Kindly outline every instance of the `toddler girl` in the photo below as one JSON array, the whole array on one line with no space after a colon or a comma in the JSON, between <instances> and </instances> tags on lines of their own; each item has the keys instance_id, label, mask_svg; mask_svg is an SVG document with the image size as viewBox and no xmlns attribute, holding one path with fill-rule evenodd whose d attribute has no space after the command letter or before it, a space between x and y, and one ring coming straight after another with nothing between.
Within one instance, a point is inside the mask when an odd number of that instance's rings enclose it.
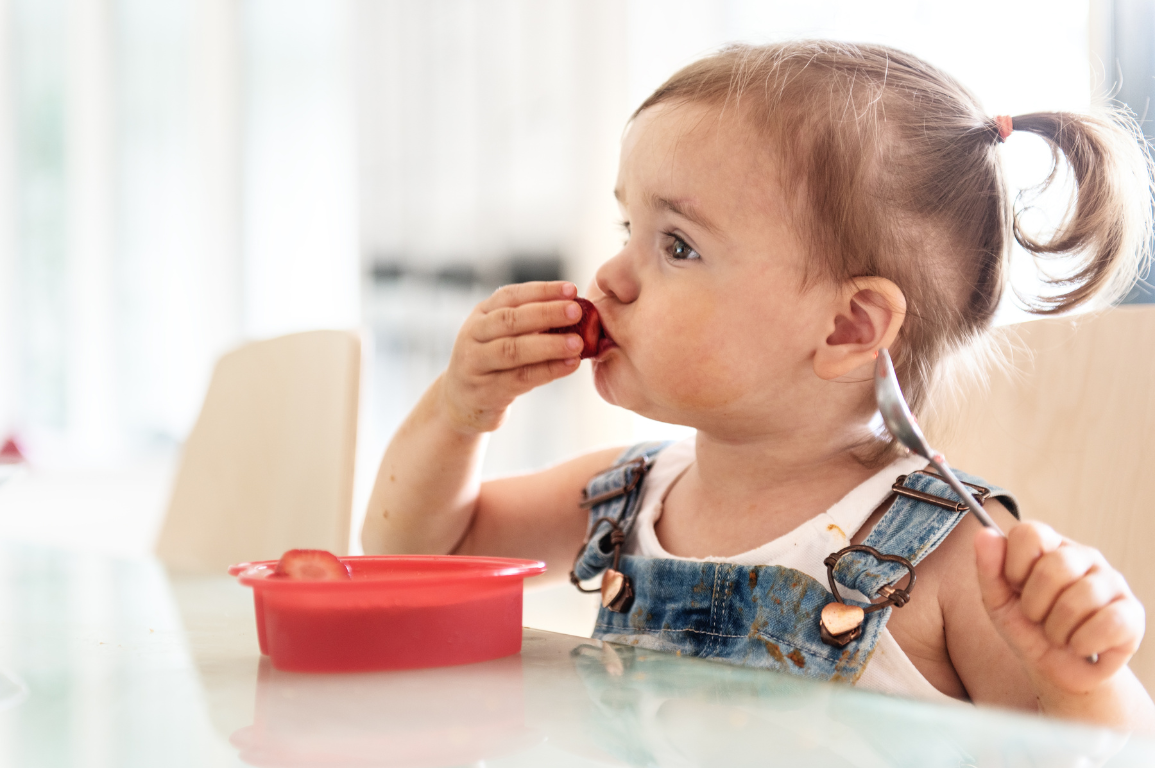
<instances>
[{"instance_id":1,"label":"toddler girl","mask_svg":"<svg viewBox=\"0 0 1155 768\"><path fill-rule=\"evenodd\" d=\"M1037 258L1057 256L1066 270L1031 308L1045 315L1115 298L1133 282L1150 234L1150 176L1143 142L1132 120L1053 112L991 119L956 81L913 56L879 46L798 42L764 47L733 46L684 68L644 101L624 136L616 190L628 241L598 272L589 293L604 327L592 374L603 399L655 420L692 426L697 436L682 443L599 450L544 471L481 483L479 475L486 433L497 428L514 397L578 369L581 337L543 331L573 325L581 314L572 283L529 283L502 287L473 311L457 338L450 363L397 432L383 458L362 535L366 552L489 554L542 559L576 583L603 574L603 606L593 635L609 640L847 682L904 695L995 703L1123 727L1155 724L1155 706L1126 665L1144 633L1144 613L1121 576L1095 552L1038 523L1017 523L1011 497L969 477L1007 539L980 529L945 485L875 430L872 373L878 350L888 348L913 411L925 408L942 357L975 343L987 332L1001 296L1011 235ZM1012 130L1040 135L1069 164L1076 188L1072 210L1052 237L1037 240L1018 226L1000 173L1000 146Z\"/></svg>"}]
</instances>

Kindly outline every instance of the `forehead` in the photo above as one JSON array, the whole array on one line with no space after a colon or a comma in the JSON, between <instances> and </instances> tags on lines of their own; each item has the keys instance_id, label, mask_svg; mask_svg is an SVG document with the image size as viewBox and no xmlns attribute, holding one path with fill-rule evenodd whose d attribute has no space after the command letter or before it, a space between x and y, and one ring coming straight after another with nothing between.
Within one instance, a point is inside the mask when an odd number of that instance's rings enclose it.
<instances>
[{"instance_id":1,"label":"forehead","mask_svg":"<svg viewBox=\"0 0 1155 768\"><path fill-rule=\"evenodd\" d=\"M631 124L623 140L616 194L629 207L646 205L655 200L680 200L697 209L727 231L766 217L770 213L781 215L783 198L776 180L776 165L771 149L732 109L727 113L715 106L696 104L666 104L646 109Z\"/></svg>"}]
</instances>

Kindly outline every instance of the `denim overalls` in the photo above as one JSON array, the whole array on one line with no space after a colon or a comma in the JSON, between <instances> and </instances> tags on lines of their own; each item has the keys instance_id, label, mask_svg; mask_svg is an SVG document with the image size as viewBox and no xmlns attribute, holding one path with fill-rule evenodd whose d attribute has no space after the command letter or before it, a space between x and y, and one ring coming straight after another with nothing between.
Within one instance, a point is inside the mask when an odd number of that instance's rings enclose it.
<instances>
[{"instance_id":1,"label":"denim overalls","mask_svg":"<svg viewBox=\"0 0 1155 768\"><path fill-rule=\"evenodd\" d=\"M834 593L810 576L788 567L768 565L755 566L621 555L609 575L620 580L615 571L627 579L633 595L606 608L606 590L593 636L605 641L771 669L824 680L855 682L864 670L893 608L905 604L913 585L913 573L900 559L916 565L940 544L967 512L949 486L936 476L922 471L899 477L893 487L892 504L862 544L894 559L885 561L851 547L825 560L833 582L877 602L841 601L867 610L856 637L840 646L824 642L818 619L827 603L837 602ZM591 509L588 538L575 562L571 579L576 585L610 568L639 511L645 474L666 443L646 443L627 450L609 470L593 478L585 489L586 506ZM979 479L957 472L981 501L994 495L1014 513L1014 501L1002 491L982 488Z\"/></svg>"}]
</instances>

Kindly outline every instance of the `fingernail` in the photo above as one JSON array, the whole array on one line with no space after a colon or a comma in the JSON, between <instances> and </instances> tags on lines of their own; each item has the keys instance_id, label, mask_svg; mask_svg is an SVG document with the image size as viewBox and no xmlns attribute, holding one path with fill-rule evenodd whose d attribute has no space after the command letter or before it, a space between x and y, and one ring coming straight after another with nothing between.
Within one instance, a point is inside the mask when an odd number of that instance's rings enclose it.
<instances>
[{"instance_id":1,"label":"fingernail","mask_svg":"<svg viewBox=\"0 0 1155 768\"><path fill-rule=\"evenodd\" d=\"M562 288L562 292L564 296L571 297L575 297L577 294L577 290L576 285L567 282L563 284Z\"/></svg>"},{"instance_id":2,"label":"fingernail","mask_svg":"<svg viewBox=\"0 0 1155 768\"><path fill-rule=\"evenodd\" d=\"M583 344L582 340L579 337L572 335L566 337L566 345L568 349L575 351L581 348Z\"/></svg>"},{"instance_id":3,"label":"fingernail","mask_svg":"<svg viewBox=\"0 0 1155 768\"><path fill-rule=\"evenodd\" d=\"M581 309L579 305L575 303L571 303L566 307L565 312L567 318L575 321L581 317Z\"/></svg>"},{"instance_id":4,"label":"fingernail","mask_svg":"<svg viewBox=\"0 0 1155 768\"><path fill-rule=\"evenodd\" d=\"M565 365L570 366L577 366L580 362L580 358L568 358L563 361Z\"/></svg>"}]
</instances>

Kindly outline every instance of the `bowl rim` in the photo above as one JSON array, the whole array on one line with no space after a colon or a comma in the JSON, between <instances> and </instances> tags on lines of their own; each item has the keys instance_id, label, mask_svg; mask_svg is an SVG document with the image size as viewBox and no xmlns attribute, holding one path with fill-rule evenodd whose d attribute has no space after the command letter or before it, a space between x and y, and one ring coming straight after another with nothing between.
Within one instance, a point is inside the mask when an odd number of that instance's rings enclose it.
<instances>
[{"instance_id":1,"label":"bowl rim","mask_svg":"<svg viewBox=\"0 0 1155 768\"><path fill-rule=\"evenodd\" d=\"M272 577L278 560L251 561L232 565L227 571L243 585L255 588L282 590L330 590L339 591L367 589L377 589L386 584L401 587L435 584L454 584L466 582L476 582L480 579L505 581L539 575L546 571L546 564L539 560L482 556L450 555L362 555L337 557L345 564L370 561L403 562L452 562L475 567L433 576L426 574L400 574L345 580L310 580Z\"/></svg>"}]
</instances>

